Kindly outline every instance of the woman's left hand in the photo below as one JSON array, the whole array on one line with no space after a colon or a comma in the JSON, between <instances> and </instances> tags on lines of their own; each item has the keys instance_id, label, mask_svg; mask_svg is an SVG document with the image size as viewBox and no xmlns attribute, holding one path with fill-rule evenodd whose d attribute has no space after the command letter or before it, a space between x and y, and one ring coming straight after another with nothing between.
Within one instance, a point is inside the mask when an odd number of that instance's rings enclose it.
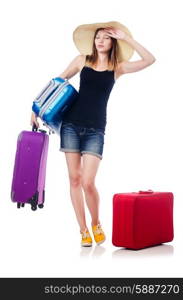
<instances>
[{"instance_id":1,"label":"woman's left hand","mask_svg":"<svg viewBox=\"0 0 183 300\"><path fill-rule=\"evenodd\" d=\"M119 29L112 27L106 27L104 30L109 36L117 39L121 39L121 40L125 39L126 35L127 34L123 31Z\"/></svg>"}]
</instances>

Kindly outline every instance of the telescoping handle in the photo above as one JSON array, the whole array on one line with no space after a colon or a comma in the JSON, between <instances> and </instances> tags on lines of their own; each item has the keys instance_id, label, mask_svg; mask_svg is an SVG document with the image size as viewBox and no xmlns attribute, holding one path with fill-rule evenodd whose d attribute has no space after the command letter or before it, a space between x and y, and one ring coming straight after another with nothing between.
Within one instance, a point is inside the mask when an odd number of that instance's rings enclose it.
<instances>
[{"instance_id":1,"label":"telescoping handle","mask_svg":"<svg viewBox=\"0 0 183 300\"><path fill-rule=\"evenodd\" d=\"M37 131L38 129L36 125L35 126L35 122L32 126L32 131Z\"/></svg>"},{"instance_id":2,"label":"telescoping handle","mask_svg":"<svg viewBox=\"0 0 183 300\"><path fill-rule=\"evenodd\" d=\"M40 129L38 130L37 125L36 127L35 122L32 127L32 131L36 131L37 132L38 131L44 133L48 133L46 132L48 131Z\"/></svg>"},{"instance_id":3,"label":"telescoping handle","mask_svg":"<svg viewBox=\"0 0 183 300\"><path fill-rule=\"evenodd\" d=\"M153 192L154 191L150 189L145 191L140 190L138 193L141 194L152 194Z\"/></svg>"}]
</instances>

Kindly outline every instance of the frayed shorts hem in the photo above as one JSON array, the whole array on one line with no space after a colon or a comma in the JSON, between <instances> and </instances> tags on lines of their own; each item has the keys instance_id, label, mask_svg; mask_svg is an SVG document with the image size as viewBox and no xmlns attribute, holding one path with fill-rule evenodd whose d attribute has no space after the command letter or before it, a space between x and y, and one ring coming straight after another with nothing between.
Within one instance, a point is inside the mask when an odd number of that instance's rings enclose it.
<instances>
[{"instance_id":1,"label":"frayed shorts hem","mask_svg":"<svg viewBox=\"0 0 183 300\"><path fill-rule=\"evenodd\" d=\"M88 151L81 151L82 154L89 154L94 155L100 158L101 160L102 158L103 157L99 154L94 152Z\"/></svg>"},{"instance_id":2,"label":"frayed shorts hem","mask_svg":"<svg viewBox=\"0 0 183 300\"><path fill-rule=\"evenodd\" d=\"M76 149L70 149L64 148L60 148L59 151L65 152L80 153L81 155L86 154L90 154L96 156L101 159L102 159L102 155L99 154L94 152L88 151L80 151Z\"/></svg>"},{"instance_id":3,"label":"frayed shorts hem","mask_svg":"<svg viewBox=\"0 0 183 300\"><path fill-rule=\"evenodd\" d=\"M75 152L79 153L80 151L76 149L70 149L64 148L60 148L59 151L66 152Z\"/></svg>"}]
</instances>

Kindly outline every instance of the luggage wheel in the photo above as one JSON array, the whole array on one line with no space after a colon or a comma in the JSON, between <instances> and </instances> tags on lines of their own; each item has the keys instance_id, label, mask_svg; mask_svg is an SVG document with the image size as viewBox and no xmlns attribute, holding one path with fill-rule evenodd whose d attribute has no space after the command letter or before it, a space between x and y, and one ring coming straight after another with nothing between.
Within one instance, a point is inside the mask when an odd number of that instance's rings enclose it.
<instances>
[{"instance_id":1,"label":"luggage wheel","mask_svg":"<svg viewBox=\"0 0 183 300\"><path fill-rule=\"evenodd\" d=\"M21 203L17 203L17 208L20 208L21 207Z\"/></svg>"},{"instance_id":2,"label":"luggage wheel","mask_svg":"<svg viewBox=\"0 0 183 300\"><path fill-rule=\"evenodd\" d=\"M31 208L33 211L37 210L37 206L31 206Z\"/></svg>"},{"instance_id":3,"label":"luggage wheel","mask_svg":"<svg viewBox=\"0 0 183 300\"><path fill-rule=\"evenodd\" d=\"M39 208L43 208L45 206L43 204L39 204L38 206Z\"/></svg>"},{"instance_id":4,"label":"luggage wheel","mask_svg":"<svg viewBox=\"0 0 183 300\"><path fill-rule=\"evenodd\" d=\"M21 206L24 207L25 205L25 203L22 203Z\"/></svg>"}]
</instances>

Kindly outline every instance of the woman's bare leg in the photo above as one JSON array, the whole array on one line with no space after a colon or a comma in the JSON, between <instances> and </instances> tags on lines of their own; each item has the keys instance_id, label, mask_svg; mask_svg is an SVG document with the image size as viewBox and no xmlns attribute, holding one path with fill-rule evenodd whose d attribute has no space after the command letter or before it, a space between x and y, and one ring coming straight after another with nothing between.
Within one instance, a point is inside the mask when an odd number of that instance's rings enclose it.
<instances>
[{"instance_id":1,"label":"woman's bare leg","mask_svg":"<svg viewBox=\"0 0 183 300\"><path fill-rule=\"evenodd\" d=\"M95 225L99 223L99 195L97 190L95 186L95 178L101 159L96 156L88 154L84 153L86 154L83 154L83 161L82 180L82 184L83 190L84 188L86 202L91 215L92 221L92 226Z\"/></svg>"},{"instance_id":2,"label":"woman's bare leg","mask_svg":"<svg viewBox=\"0 0 183 300\"><path fill-rule=\"evenodd\" d=\"M80 227L80 230L83 231L87 228L86 223L84 205L84 200L81 182L82 168L81 161L81 157L80 153L65 152L66 160L68 169L70 184L70 193L72 204L74 208L77 220Z\"/></svg>"}]
</instances>

